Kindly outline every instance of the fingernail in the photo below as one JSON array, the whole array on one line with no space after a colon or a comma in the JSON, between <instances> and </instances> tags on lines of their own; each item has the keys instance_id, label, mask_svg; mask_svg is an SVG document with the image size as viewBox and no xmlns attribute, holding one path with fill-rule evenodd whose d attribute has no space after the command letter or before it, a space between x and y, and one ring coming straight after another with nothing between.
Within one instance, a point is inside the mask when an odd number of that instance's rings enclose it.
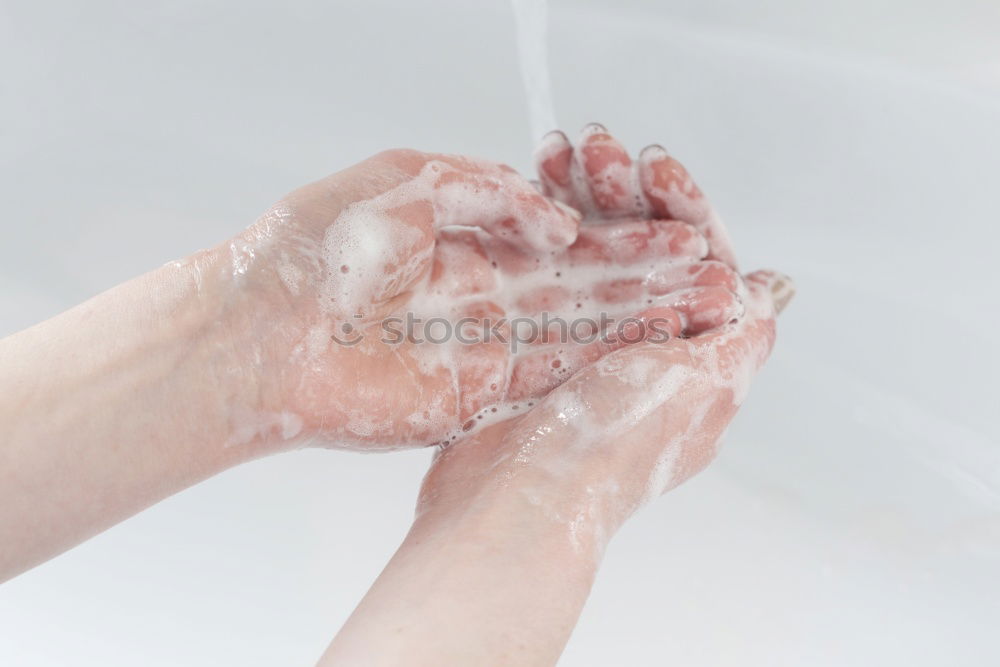
<instances>
[{"instance_id":1,"label":"fingernail","mask_svg":"<svg viewBox=\"0 0 1000 667\"><path fill-rule=\"evenodd\" d=\"M640 153L640 159L654 160L668 157L669 153L661 144L651 144L642 149Z\"/></svg>"},{"instance_id":2,"label":"fingernail","mask_svg":"<svg viewBox=\"0 0 1000 667\"><path fill-rule=\"evenodd\" d=\"M568 138L564 132L558 129L547 132L541 139L541 143L553 143L557 142L562 143L567 143L569 142Z\"/></svg>"},{"instance_id":3,"label":"fingernail","mask_svg":"<svg viewBox=\"0 0 1000 667\"><path fill-rule=\"evenodd\" d=\"M585 137L588 136L599 133L607 133L607 129L600 123L592 122L585 125L581 131L581 135Z\"/></svg>"},{"instance_id":4,"label":"fingernail","mask_svg":"<svg viewBox=\"0 0 1000 667\"><path fill-rule=\"evenodd\" d=\"M772 299L776 313L781 313L795 295L796 289L792 279L786 275L782 274L777 274L771 284Z\"/></svg>"}]
</instances>

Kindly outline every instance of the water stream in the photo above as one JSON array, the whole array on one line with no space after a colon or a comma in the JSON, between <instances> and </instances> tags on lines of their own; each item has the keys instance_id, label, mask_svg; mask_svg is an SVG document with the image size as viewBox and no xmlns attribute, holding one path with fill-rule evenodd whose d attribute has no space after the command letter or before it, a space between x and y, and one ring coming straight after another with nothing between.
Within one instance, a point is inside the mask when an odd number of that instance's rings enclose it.
<instances>
[{"instance_id":1,"label":"water stream","mask_svg":"<svg viewBox=\"0 0 1000 667\"><path fill-rule=\"evenodd\" d=\"M557 128L551 90L548 62L547 39L547 23L548 13L547 0L512 0L513 9L517 27L517 38L520 64L525 90L530 122L532 143L536 142L546 133Z\"/></svg>"}]
</instances>

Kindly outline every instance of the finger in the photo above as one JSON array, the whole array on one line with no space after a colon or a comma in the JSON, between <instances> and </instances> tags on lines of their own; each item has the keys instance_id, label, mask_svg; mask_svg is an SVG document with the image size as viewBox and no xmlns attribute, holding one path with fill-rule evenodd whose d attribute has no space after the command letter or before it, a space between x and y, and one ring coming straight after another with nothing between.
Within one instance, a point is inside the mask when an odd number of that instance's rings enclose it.
<instances>
[{"instance_id":1,"label":"finger","mask_svg":"<svg viewBox=\"0 0 1000 667\"><path fill-rule=\"evenodd\" d=\"M478 227L495 237L516 245L523 245L538 251L558 250L569 246L576 238L581 217L579 213L561 202L544 197L526 180L509 167L460 158L446 157L428 162L427 169L435 176L431 198L434 208L434 224L436 229L451 227Z\"/></svg>"},{"instance_id":2,"label":"finger","mask_svg":"<svg viewBox=\"0 0 1000 667\"><path fill-rule=\"evenodd\" d=\"M735 271L723 263L712 260L703 260L695 263L672 266L640 276L598 282L594 287L594 293L598 301L609 303L615 303L644 298L654 298L687 288L717 286L738 294L743 289L742 280Z\"/></svg>"},{"instance_id":3,"label":"finger","mask_svg":"<svg viewBox=\"0 0 1000 667\"><path fill-rule=\"evenodd\" d=\"M776 333L775 318L778 312L788 305L795 292L794 284L788 277L777 272L765 270L748 274L744 280L746 285L745 314L735 323L691 340L694 357L704 359L719 377L725 379L738 405L749 387L749 380L768 358L774 343Z\"/></svg>"},{"instance_id":4,"label":"finger","mask_svg":"<svg viewBox=\"0 0 1000 667\"><path fill-rule=\"evenodd\" d=\"M654 272L647 276L644 283L651 294L664 294L681 289L691 287L698 287L717 286L722 287L734 293L739 293L742 287L742 282L739 275L731 267L724 263L716 260L703 260L692 264L673 266Z\"/></svg>"},{"instance_id":5,"label":"finger","mask_svg":"<svg viewBox=\"0 0 1000 667\"><path fill-rule=\"evenodd\" d=\"M745 276L745 281L755 304L760 303L765 306L769 301L775 315L780 314L792 299L796 292L795 284L787 275L771 270L759 270Z\"/></svg>"},{"instance_id":6,"label":"finger","mask_svg":"<svg viewBox=\"0 0 1000 667\"><path fill-rule=\"evenodd\" d=\"M573 155L573 148L565 134L558 129L545 135L540 142L535 152L535 162L543 193L562 202L575 207L579 204L574 194L571 179L571 166Z\"/></svg>"},{"instance_id":7,"label":"finger","mask_svg":"<svg viewBox=\"0 0 1000 667\"><path fill-rule=\"evenodd\" d=\"M568 250L570 261L577 265L602 264L630 265L654 259L658 262L670 261L689 262L701 259L708 253L708 241L692 226L678 221L667 221L625 220L606 225L582 227L576 241Z\"/></svg>"},{"instance_id":8,"label":"finger","mask_svg":"<svg viewBox=\"0 0 1000 667\"><path fill-rule=\"evenodd\" d=\"M638 214L643 210L641 195L637 190L632 167L632 161L624 147L601 125L593 123L583 129L575 154L584 186L588 194L590 204L600 217L611 218Z\"/></svg>"},{"instance_id":9,"label":"finger","mask_svg":"<svg viewBox=\"0 0 1000 667\"><path fill-rule=\"evenodd\" d=\"M568 267L579 267L585 270L589 267L626 266L638 266L645 273L657 266L677 265L689 265L705 257L708 251L707 241L693 226L678 221L646 220L620 220L603 225L581 227L576 241L567 249L565 257L557 257L558 261ZM536 253L527 253L505 242L486 240L484 247L505 275L519 275L536 271L542 265Z\"/></svg>"},{"instance_id":10,"label":"finger","mask_svg":"<svg viewBox=\"0 0 1000 667\"><path fill-rule=\"evenodd\" d=\"M676 291L654 300L657 305L669 306L681 316L683 324L683 334L687 336L695 336L737 320L744 314L744 305L735 293L721 286L707 286L690 288Z\"/></svg>"},{"instance_id":11,"label":"finger","mask_svg":"<svg viewBox=\"0 0 1000 667\"><path fill-rule=\"evenodd\" d=\"M788 276L772 271L757 271L746 276L746 296L743 315L720 329L685 340L675 340L664 346L640 344L607 356L594 366L597 371L606 375L630 363L653 364L663 373L678 365L700 376L699 383L706 381L716 390L725 390L737 406L745 395L751 377L767 358L774 341L774 316L794 296L794 286ZM682 321L691 317L692 309L685 310L685 302L689 305L697 302L724 307L728 300L720 292L730 292L720 286L692 289L688 295L669 295L669 307L681 314Z\"/></svg>"},{"instance_id":12,"label":"finger","mask_svg":"<svg viewBox=\"0 0 1000 667\"><path fill-rule=\"evenodd\" d=\"M562 333L560 342L526 353L515 364L511 376L508 400L522 400L526 398L543 396L571 377L578 371L611 353L631 345L647 342L661 343L680 335L683 325L683 317L672 309L664 307L653 307L645 310L634 316L621 319L612 331L582 333L568 328Z\"/></svg>"},{"instance_id":13,"label":"finger","mask_svg":"<svg viewBox=\"0 0 1000 667\"><path fill-rule=\"evenodd\" d=\"M518 313L528 315L533 315L545 312L557 312L563 309L573 298L574 292L565 286L559 285L546 285L529 290L520 296L515 303L515 307Z\"/></svg>"},{"instance_id":14,"label":"finger","mask_svg":"<svg viewBox=\"0 0 1000 667\"><path fill-rule=\"evenodd\" d=\"M743 301L733 292L720 286L696 287L676 290L668 294L656 296L651 294L640 284L636 286L615 285L613 293L601 292L595 294L595 300L617 304L625 312L633 312L640 307L668 307L678 313L682 319L682 334L686 336L694 336L732 322L742 316L744 309ZM621 317L621 313L612 313L609 317L616 318Z\"/></svg>"},{"instance_id":15,"label":"finger","mask_svg":"<svg viewBox=\"0 0 1000 667\"><path fill-rule=\"evenodd\" d=\"M684 288L718 285L734 291L741 285L738 275L721 262L695 261L707 251L707 245L699 233L686 223L659 221L636 221L582 229L577 241L569 250L569 260L562 269L539 277L544 283L536 287L528 286L513 305L519 314L529 316L544 312L580 311L595 296L600 303L619 303L634 302L631 312L643 306L644 301ZM538 260L512 250L507 252L491 243L488 251L505 275L512 277L523 274L538 275ZM631 276L601 279L609 265L635 266ZM590 267L602 268L596 276Z\"/></svg>"},{"instance_id":16,"label":"finger","mask_svg":"<svg viewBox=\"0 0 1000 667\"><path fill-rule=\"evenodd\" d=\"M736 263L728 233L702 193L681 163L669 156L663 147L654 145L643 150L639 157L638 171L640 187L654 214L659 217L684 221L696 227L707 238L710 248L709 258L717 259L735 267Z\"/></svg>"},{"instance_id":17,"label":"finger","mask_svg":"<svg viewBox=\"0 0 1000 667\"><path fill-rule=\"evenodd\" d=\"M598 306L614 305L619 307L609 316L616 318L652 306L666 306L674 309L684 317L684 335L695 335L726 323L743 315L743 306L739 292L743 284L731 269L721 270L711 265L701 271L689 271L687 267L680 267L673 279L660 273L655 282L650 283L648 278L637 277L603 281L582 289L572 290L561 285L547 285L532 289L521 296L515 304L515 311L522 316L536 316L542 313L580 312L585 302L591 312Z\"/></svg>"}]
</instances>

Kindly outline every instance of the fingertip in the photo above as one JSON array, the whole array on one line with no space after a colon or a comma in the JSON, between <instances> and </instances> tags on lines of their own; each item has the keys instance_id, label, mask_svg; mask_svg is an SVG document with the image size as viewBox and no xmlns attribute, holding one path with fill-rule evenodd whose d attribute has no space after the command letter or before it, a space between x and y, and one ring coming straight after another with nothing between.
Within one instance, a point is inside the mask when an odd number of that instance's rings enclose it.
<instances>
[{"instance_id":1,"label":"fingertip","mask_svg":"<svg viewBox=\"0 0 1000 667\"><path fill-rule=\"evenodd\" d=\"M642 149L639 154L639 160L643 163L647 163L668 158L669 154L665 147L659 144L650 144Z\"/></svg>"},{"instance_id":2,"label":"fingertip","mask_svg":"<svg viewBox=\"0 0 1000 667\"><path fill-rule=\"evenodd\" d=\"M718 285L703 287L695 287L682 289L662 297L663 302L670 305L683 318L683 334L691 337L719 327L743 317L745 310L744 302L737 293Z\"/></svg>"},{"instance_id":3,"label":"fingertip","mask_svg":"<svg viewBox=\"0 0 1000 667\"><path fill-rule=\"evenodd\" d=\"M661 343L680 336L684 328L684 317L674 308L666 306L655 306L639 313L638 318L642 321L645 328L645 335L644 342Z\"/></svg>"},{"instance_id":4,"label":"fingertip","mask_svg":"<svg viewBox=\"0 0 1000 667\"><path fill-rule=\"evenodd\" d=\"M705 236L711 248L707 258L721 261L736 269L738 265L728 233L684 165L672 156L661 145L653 144L643 149L638 158L638 180L642 196L646 199L650 209L657 218L679 220L695 225Z\"/></svg>"},{"instance_id":5,"label":"fingertip","mask_svg":"<svg viewBox=\"0 0 1000 667\"><path fill-rule=\"evenodd\" d=\"M553 130L545 135L540 141L535 151L534 157L539 177L542 184L544 193L551 196L567 196L566 189L570 187L571 173L570 173L573 149L568 137L561 130Z\"/></svg>"},{"instance_id":6,"label":"fingertip","mask_svg":"<svg viewBox=\"0 0 1000 667\"><path fill-rule=\"evenodd\" d=\"M571 146L570 142L566 134L562 131L557 129L546 133L538 142L535 152L536 157L542 155L547 155L562 148Z\"/></svg>"},{"instance_id":7,"label":"fingertip","mask_svg":"<svg viewBox=\"0 0 1000 667\"><path fill-rule=\"evenodd\" d=\"M543 251L562 250L573 244L578 236L582 216L577 210L558 200L549 200L553 206L554 214L551 224L547 225L546 234L535 245L535 249Z\"/></svg>"},{"instance_id":8,"label":"fingertip","mask_svg":"<svg viewBox=\"0 0 1000 667\"><path fill-rule=\"evenodd\" d=\"M576 152L582 178L588 195L584 197L603 218L615 218L642 213L646 208L638 192L634 177L633 162L623 144L599 124L593 123L584 127Z\"/></svg>"},{"instance_id":9,"label":"fingertip","mask_svg":"<svg viewBox=\"0 0 1000 667\"><path fill-rule=\"evenodd\" d=\"M608 133L607 128L602 124L595 122L590 122L583 126L580 133L581 139L585 138L594 134Z\"/></svg>"},{"instance_id":10,"label":"fingertip","mask_svg":"<svg viewBox=\"0 0 1000 667\"><path fill-rule=\"evenodd\" d=\"M552 200L553 204L564 214L568 216L578 225L582 220L582 213L576 209L558 200Z\"/></svg>"},{"instance_id":11,"label":"fingertip","mask_svg":"<svg viewBox=\"0 0 1000 667\"><path fill-rule=\"evenodd\" d=\"M796 288L791 278L783 274L778 274L777 280L773 281L770 288L776 313L780 313L784 310L794 297L796 292Z\"/></svg>"},{"instance_id":12,"label":"fingertip","mask_svg":"<svg viewBox=\"0 0 1000 667\"><path fill-rule=\"evenodd\" d=\"M543 220L529 219L519 222L514 230L505 228L488 230L493 236L515 248L528 249L535 252L547 253L564 250L575 242L579 232L579 220L558 206L553 206L552 212L546 215Z\"/></svg>"},{"instance_id":13,"label":"fingertip","mask_svg":"<svg viewBox=\"0 0 1000 667\"><path fill-rule=\"evenodd\" d=\"M756 295L767 297L774 308L775 313L780 314L787 306L796 294L796 288L792 279L785 274L772 270L757 270L744 277L748 285Z\"/></svg>"}]
</instances>

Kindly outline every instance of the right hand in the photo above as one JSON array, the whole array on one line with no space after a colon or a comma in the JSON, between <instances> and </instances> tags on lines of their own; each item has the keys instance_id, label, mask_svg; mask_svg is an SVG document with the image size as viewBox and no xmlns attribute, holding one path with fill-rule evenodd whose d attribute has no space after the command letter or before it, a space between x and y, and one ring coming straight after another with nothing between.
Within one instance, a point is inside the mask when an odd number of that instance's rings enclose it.
<instances>
[{"instance_id":1,"label":"right hand","mask_svg":"<svg viewBox=\"0 0 1000 667\"><path fill-rule=\"evenodd\" d=\"M476 518L487 526L491 520L503 521L512 536L549 531L563 536L567 552L598 559L611 536L638 507L691 477L713 460L720 438L745 397L753 377L768 358L775 338L775 316L795 293L789 278L767 270L746 275L746 313L739 321L688 339L634 345L608 354L548 394L528 413L485 429L473 438L439 450L421 489L416 530L421 534L452 523L457 515ZM509 523L525 522L525 530L511 529Z\"/></svg>"}]
</instances>

